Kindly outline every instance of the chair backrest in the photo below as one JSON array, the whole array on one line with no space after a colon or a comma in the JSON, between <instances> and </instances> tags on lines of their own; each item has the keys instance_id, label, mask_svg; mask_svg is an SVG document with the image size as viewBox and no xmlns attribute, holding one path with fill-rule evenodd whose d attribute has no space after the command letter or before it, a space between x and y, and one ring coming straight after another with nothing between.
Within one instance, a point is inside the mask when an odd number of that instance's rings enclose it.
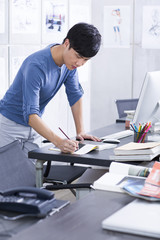
<instances>
[{"instance_id":1,"label":"chair backrest","mask_svg":"<svg viewBox=\"0 0 160 240\"><path fill-rule=\"evenodd\" d=\"M138 100L137 98L133 99L119 99L115 100L115 102L116 104L119 117L120 118L126 117L127 115L127 114L123 112L126 110L135 110L137 106Z\"/></svg>"},{"instance_id":2,"label":"chair backrest","mask_svg":"<svg viewBox=\"0 0 160 240\"><path fill-rule=\"evenodd\" d=\"M5 146L0 148L0 191L6 190L14 187L31 186L35 186L35 166L33 162L26 157L22 149L21 143L17 140Z\"/></svg>"}]
</instances>

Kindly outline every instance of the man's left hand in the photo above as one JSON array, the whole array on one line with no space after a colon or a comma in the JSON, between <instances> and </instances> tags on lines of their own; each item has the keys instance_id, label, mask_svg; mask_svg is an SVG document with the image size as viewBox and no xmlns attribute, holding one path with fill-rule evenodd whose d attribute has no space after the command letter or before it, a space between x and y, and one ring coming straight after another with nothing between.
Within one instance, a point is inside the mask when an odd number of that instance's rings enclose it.
<instances>
[{"instance_id":1,"label":"man's left hand","mask_svg":"<svg viewBox=\"0 0 160 240\"><path fill-rule=\"evenodd\" d=\"M83 133L85 134L78 134L76 137L77 140L81 141L85 140L89 140L99 142L101 142L101 139L95 136L94 136L87 134Z\"/></svg>"}]
</instances>

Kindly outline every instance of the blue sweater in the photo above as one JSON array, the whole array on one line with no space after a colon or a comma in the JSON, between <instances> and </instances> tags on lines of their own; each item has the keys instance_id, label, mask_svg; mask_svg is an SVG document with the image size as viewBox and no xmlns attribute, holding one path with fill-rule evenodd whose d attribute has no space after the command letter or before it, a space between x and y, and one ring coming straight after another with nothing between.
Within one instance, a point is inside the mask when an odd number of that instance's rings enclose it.
<instances>
[{"instance_id":1,"label":"blue sweater","mask_svg":"<svg viewBox=\"0 0 160 240\"><path fill-rule=\"evenodd\" d=\"M23 125L28 126L29 116L31 114L36 114L41 117L47 104L55 95L59 89L62 85L64 83L66 90L67 97L70 105L71 106L79 100L83 96L83 91L78 79L78 75L77 70L68 70L66 66L58 67L53 60L49 46L48 47L33 54L26 58L19 70L12 84L0 102L0 113L9 119Z\"/></svg>"}]
</instances>

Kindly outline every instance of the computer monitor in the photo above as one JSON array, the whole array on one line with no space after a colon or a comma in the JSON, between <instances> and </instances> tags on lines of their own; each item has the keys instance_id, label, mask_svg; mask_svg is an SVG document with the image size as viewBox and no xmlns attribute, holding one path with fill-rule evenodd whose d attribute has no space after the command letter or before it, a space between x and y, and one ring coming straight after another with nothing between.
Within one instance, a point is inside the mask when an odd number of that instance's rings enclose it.
<instances>
[{"instance_id":1,"label":"computer monitor","mask_svg":"<svg viewBox=\"0 0 160 240\"><path fill-rule=\"evenodd\" d=\"M137 106L134 117L133 122L137 127L139 124L140 123L146 123L149 121L151 122L152 126L151 131L153 131L160 130L160 71L155 71L153 72L148 72L145 77L140 94L139 100Z\"/></svg>"}]
</instances>

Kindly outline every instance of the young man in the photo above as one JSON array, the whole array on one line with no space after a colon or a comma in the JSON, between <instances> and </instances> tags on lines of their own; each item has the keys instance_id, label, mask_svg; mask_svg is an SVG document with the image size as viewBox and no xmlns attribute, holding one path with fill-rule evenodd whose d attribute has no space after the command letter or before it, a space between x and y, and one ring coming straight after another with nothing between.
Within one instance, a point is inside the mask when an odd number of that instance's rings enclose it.
<instances>
[{"instance_id":1,"label":"young man","mask_svg":"<svg viewBox=\"0 0 160 240\"><path fill-rule=\"evenodd\" d=\"M42 136L51 142L63 152L68 153L74 152L78 146L78 142L73 140L63 139L54 133L45 123L41 118L41 117L48 102L52 99L63 84L65 85L67 97L71 108L76 128L77 135L77 139L82 140L86 138L91 140L100 141L97 137L87 135L84 131L82 116L82 98L83 92L78 79L77 68L83 65L91 58L96 55L99 50L101 42L101 36L97 29L92 25L85 23L78 23L69 30L62 44L53 44L48 47L33 54L26 58L19 70L15 78L13 83L8 90L3 98L0 102L0 147L1 147L17 139L22 142L22 147L26 153L31 150L37 147L37 139L40 134Z\"/></svg>"}]
</instances>

